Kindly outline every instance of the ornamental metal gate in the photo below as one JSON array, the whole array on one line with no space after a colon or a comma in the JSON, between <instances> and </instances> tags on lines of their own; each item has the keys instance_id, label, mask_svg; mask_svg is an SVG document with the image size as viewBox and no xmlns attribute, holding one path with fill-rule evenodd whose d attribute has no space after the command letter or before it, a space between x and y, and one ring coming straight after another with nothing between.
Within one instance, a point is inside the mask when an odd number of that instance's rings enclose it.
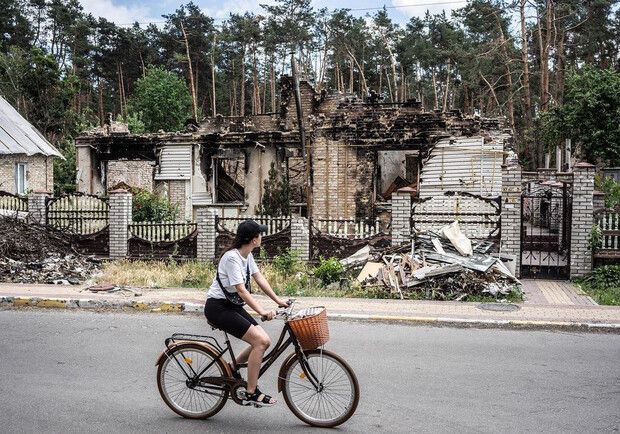
<instances>
[{"instance_id":1,"label":"ornamental metal gate","mask_svg":"<svg viewBox=\"0 0 620 434\"><path fill-rule=\"evenodd\" d=\"M570 278L570 248L572 217L572 187L570 183L564 182L551 182L531 181L524 184L521 202L521 277L528 278L564 279Z\"/></svg>"}]
</instances>

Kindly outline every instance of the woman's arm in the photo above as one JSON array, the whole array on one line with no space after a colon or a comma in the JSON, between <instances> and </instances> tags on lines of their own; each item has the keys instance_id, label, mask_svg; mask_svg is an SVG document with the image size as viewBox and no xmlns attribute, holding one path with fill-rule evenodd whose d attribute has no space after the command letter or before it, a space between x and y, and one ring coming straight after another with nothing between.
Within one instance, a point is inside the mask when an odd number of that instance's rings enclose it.
<instances>
[{"instance_id":1,"label":"woman's arm","mask_svg":"<svg viewBox=\"0 0 620 434\"><path fill-rule=\"evenodd\" d=\"M262 316L269 316L270 312L264 309L252 296L246 289L243 283L235 285L235 289L236 289L239 295L247 304L251 308L258 314Z\"/></svg>"},{"instance_id":2,"label":"woman's arm","mask_svg":"<svg viewBox=\"0 0 620 434\"><path fill-rule=\"evenodd\" d=\"M254 279L263 292L277 304L281 307L285 307L288 305L286 300L284 300L278 297L273 290L267 280L260 271L259 271L251 275Z\"/></svg>"}]
</instances>

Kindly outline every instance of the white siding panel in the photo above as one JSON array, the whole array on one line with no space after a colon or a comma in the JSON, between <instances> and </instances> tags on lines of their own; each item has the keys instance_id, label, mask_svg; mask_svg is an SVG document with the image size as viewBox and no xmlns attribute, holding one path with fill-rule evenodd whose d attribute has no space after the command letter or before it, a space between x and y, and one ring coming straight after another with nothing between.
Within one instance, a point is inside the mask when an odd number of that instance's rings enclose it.
<instances>
[{"instance_id":1,"label":"white siding panel","mask_svg":"<svg viewBox=\"0 0 620 434\"><path fill-rule=\"evenodd\" d=\"M176 180L191 179L192 173L192 150L191 145L165 145L161 151L159 159L159 170L155 177L156 180Z\"/></svg>"},{"instance_id":2,"label":"white siding panel","mask_svg":"<svg viewBox=\"0 0 620 434\"><path fill-rule=\"evenodd\" d=\"M484 137L467 137L452 139L444 139L439 141L432 150L430 155L423 165L420 177L420 198L442 195L448 191L466 192L481 195L485 197L495 197L501 194L501 166L503 162L503 137L498 137L489 143L484 143Z\"/></svg>"}]
</instances>

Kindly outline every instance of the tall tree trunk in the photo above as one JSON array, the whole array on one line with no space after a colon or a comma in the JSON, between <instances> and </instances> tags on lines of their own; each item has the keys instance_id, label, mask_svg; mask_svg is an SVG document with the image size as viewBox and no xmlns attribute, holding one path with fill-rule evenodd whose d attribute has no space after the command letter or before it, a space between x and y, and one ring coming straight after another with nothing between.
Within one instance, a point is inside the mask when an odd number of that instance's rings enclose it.
<instances>
[{"instance_id":1,"label":"tall tree trunk","mask_svg":"<svg viewBox=\"0 0 620 434\"><path fill-rule=\"evenodd\" d=\"M500 33L500 45L506 71L507 82L508 88L508 99L507 101L508 115L511 128L514 132L515 125L514 110L513 91L513 87L512 72L510 66L510 62L511 60L508 54L506 46L508 42L506 41L504 33L498 18L496 15L498 29Z\"/></svg>"},{"instance_id":2,"label":"tall tree trunk","mask_svg":"<svg viewBox=\"0 0 620 434\"><path fill-rule=\"evenodd\" d=\"M239 113L240 116L245 116L245 59L246 49L245 44L242 51L241 64L241 77L240 92Z\"/></svg>"},{"instance_id":3,"label":"tall tree trunk","mask_svg":"<svg viewBox=\"0 0 620 434\"><path fill-rule=\"evenodd\" d=\"M438 110L439 106L438 97L437 87L436 76L436 72L434 68L432 70L432 81L434 96L434 110Z\"/></svg>"},{"instance_id":4,"label":"tall tree trunk","mask_svg":"<svg viewBox=\"0 0 620 434\"><path fill-rule=\"evenodd\" d=\"M271 110L274 114L277 111L276 106L276 94L275 73L275 67L274 63L275 63L273 56L272 57L271 63L270 82Z\"/></svg>"},{"instance_id":5,"label":"tall tree trunk","mask_svg":"<svg viewBox=\"0 0 620 434\"><path fill-rule=\"evenodd\" d=\"M216 97L216 85L215 62L215 55L214 55L216 44L216 34L214 31L213 40L213 44L211 52L211 85L212 101L211 105L212 111L212 115L213 117L217 116Z\"/></svg>"},{"instance_id":6,"label":"tall tree trunk","mask_svg":"<svg viewBox=\"0 0 620 434\"><path fill-rule=\"evenodd\" d=\"M98 94L98 101L99 119L99 123L102 128L104 124L104 118L103 97L103 85L101 80L98 76L97 80Z\"/></svg>"},{"instance_id":7,"label":"tall tree trunk","mask_svg":"<svg viewBox=\"0 0 620 434\"><path fill-rule=\"evenodd\" d=\"M192 101L192 105L194 120L197 121L198 119L197 98L192 65L190 54L189 44L183 23L180 23L185 45L189 76L190 80L190 88Z\"/></svg>"},{"instance_id":8,"label":"tall tree trunk","mask_svg":"<svg viewBox=\"0 0 620 434\"><path fill-rule=\"evenodd\" d=\"M349 69L349 93L352 94L354 90L354 63L351 55L349 61L350 68Z\"/></svg>"},{"instance_id":9,"label":"tall tree trunk","mask_svg":"<svg viewBox=\"0 0 620 434\"><path fill-rule=\"evenodd\" d=\"M256 57L256 48L255 43L252 49L252 110L253 114L258 114L260 111L260 104L261 106L260 97L260 93L259 88Z\"/></svg>"},{"instance_id":10,"label":"tall tree trunk","mask_svg":"<svg viewBox=\"0 0 620 434\"><path fill-rule=\"evenodd\" d=\"M531 128L532 124L532 118L531 107L532 107L530 86L529 69L529 62L528 58L529 54L527 31L525 17L525 12L526 0L520 0L520 5L521 43L521 59L523 74L523 88L524 94L523 103L523 107L525 115L526 128Z\"/></svg>"},{"instance_id":11,"label":"tall tree trunk","mask_svg":"<svg viewBox=\"0 0 620 434\"><path fill-rule=\"evenodd\" d=\"M443 97L443 104L442 111L446 113L448 106L448 100L449 88L450 80L451 64L451 60L452 59L448 58L447 65L446 84Z\"/></svg>"}]
</instances>

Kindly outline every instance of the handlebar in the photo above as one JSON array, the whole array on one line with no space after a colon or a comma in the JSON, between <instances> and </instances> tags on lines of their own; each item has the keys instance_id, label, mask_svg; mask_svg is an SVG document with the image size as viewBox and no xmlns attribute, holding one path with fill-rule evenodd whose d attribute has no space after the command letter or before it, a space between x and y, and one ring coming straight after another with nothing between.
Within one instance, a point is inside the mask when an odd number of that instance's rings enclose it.
<instances>
[{"instance_id":1,"label":"handlebar","mask_svg":"<svg viewBox=\"0 0 620 434\"><path fill-rule=\"evenodd\" d=\"M276 314L273 318L281 318L286 320L290 316L292 312L293 306L296 301L295 299L289 299L287 302L288 306L284 308L280 308L276 309ZM261 316L261 321L263 322L267 320L267 316L262 315L264 316Z\"/></svg>"}]
</instances>

